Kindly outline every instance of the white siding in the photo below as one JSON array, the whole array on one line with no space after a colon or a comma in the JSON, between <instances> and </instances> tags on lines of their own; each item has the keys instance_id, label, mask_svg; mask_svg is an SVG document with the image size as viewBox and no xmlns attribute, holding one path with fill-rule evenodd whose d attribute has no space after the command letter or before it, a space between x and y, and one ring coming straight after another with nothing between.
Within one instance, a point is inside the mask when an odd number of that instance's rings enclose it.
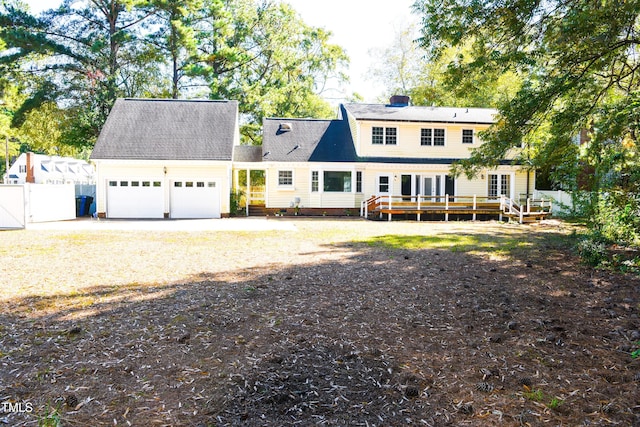
<instances>
[{"instance_id":1,"label":"white siding","mask_svg":"<svg viewBox=\"0 0 640 427\"><path fill-rule=\"evenodd\" d=\"M480 146L481 142L477 134L488 127L487 125L468 125L433 123L411 123L366 121L358 123L359 135L359 142L356 146L357 151L360 156L373 157L434 158L468 158L470 149ZM397 145L378 145L372 144L372 127L397 127ZM445 146L421 146L421 129L445 129ZM462 144L462 133L463 129L474 130L474 144Z\"/></svg>"},{"instance_id":2,"label":"white siding","mask_svg":"<svg viewBox=\"0 0 640 427\"><path fill-rule=\"evenodd\" d=\"M170 182L177 180L208 181L215 181L220 195L220 210L222 215L228 214L230 210L230 202L229 198L231 187L231 162L201 161L132 161L96 160L97 176L96 208L99 213L107 213L107 185L109 180L133 180L162 181L162 196L163 216L168 216L170 212ZM132 204L139 203L135 200L130 200Z\"/></svg>"}]
</instances>

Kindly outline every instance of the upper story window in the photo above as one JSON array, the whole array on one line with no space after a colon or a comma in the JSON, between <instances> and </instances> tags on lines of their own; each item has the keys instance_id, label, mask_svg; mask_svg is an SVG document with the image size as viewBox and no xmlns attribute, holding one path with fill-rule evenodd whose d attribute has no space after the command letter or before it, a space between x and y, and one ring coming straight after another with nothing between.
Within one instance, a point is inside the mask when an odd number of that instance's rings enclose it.
<instances>
[{"instance_id":1,"label":"upper story window","mask_svg":"<svg viewBox=\"0 0 640 427\"><path fill-rule=\"evenodd\" d=\"M372 127L372 145L397 145L397 127L386 127L388 128L380 127Z\"/></svg>"},{"instance_id":2,"label":"upper story window","mask_svg":"<svg viewBox=\"0 0 640 427\"><path fill-rule=\"evenodd\" d=\"M25 173L27 172L27 168L26 165L19 165L19 173Z\"/></svg>"},{"instance_id":3,"label":"upper story window","mask_svg":"<svg viewBox=\"0 0 640 427\"><path fill-rule=\"evenodd\" d=\"M291 170L280 170L282 171L278 171L278 185L281 186L292 186L293 184L293 171Z\"/></svg>"},{"instance_id":4,"label":"upper story window","mask_svg":"<svg viewBox=\"0 0 640 427\"><path fill-rule=\"evenodd\" d=\"M474 140L473 131L472 129L463 129L462 132L462 143L465 144L473 144Z\"/></svg>"},{"instance_id":5,"label":"upper story window","mask_svg":"<svg viewBox=\"0 0 640 427\"><path fill-rule=\"evenodd\" d=\"M422 128L421 131L421 146L445 146L445 128Z\"/></svg>"}]
</instances>

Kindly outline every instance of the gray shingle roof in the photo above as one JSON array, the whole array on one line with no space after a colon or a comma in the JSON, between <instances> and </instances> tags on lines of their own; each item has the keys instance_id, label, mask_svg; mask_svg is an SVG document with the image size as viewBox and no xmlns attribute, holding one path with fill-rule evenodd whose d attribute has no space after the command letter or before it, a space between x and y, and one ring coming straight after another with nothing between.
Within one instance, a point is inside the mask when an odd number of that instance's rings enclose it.
<instances>
[{"instance_id":1,"label":"gray shingle roof","mask_svg":"<svg viewBox=\"0 0 640 427\"><path fill-rule=\"evenodd\" d=\"M91 156L92 159L184 160L219 160L232 161L233 145L236 139L236 126L238 114L238 101L218 101L155 99L117 99L96 143Z\"/></svg>"},{"instance_id":2,"label":"gray shingle roof","mask_svg":"<svg viewBox=\"0 0 640 427\"><path fill-rule=\"evenodd\" d=\"M270 119L263 120L263 161L315 162L351 162L357 159L354 146L347 122L342 120L285 119ZM280 128L281 123L290 125L290 130L284 132Z\"/></svg>"},{"instance_id":3,"label":"gray shingle roof","mask_svg":"<svg viewBox=\"0 0 640 427\"><path fill-rule=\"evenodd\" d=\"M233 157L233 161L238 162L262 162L262 146L244 145L239 145L234 147Z\"/></svg>"},{"instance_id":4,"label":"gray shingle roof","mask_svg":"<svg viewBox=\"0 0 640 427\"><path fill-rule=\"evenodd\" d=\"M368 111L384 114L385 109L394 109L385 114L397 114L397 109L414 108L413 112L406 111L400 114L399 118L384 118L384 120L436 121L435 118L449 114L453 111L470 114L477 119L482 118L481 112L487 120L497 110L483 109L469 109L469 113L464 108L437 108L439 116L431 116L428 120L424 119L426 109L431 111L431 107L389 107L382 105L360 104L348 104L341 107L338 119L334 120L292 119L281 119L271 118L263 120L263 161L298 162L342 162L441 165L448 165L460 159L454 158L359 157L356 153L351 132L346 118L345 109L354 115L357 119L366 120L363 116L368 117ZM415 119L408 119L409 114L422 114L423 120ZM285 123L291 129L283 131L279 128ZM501 164L512 164L512 161L500 160ZM483 123L477 122L460 121L460 123ZM355 115L353 111L357 111L359 115Z\"/></svg>"},{"instance_id":5,"label":"gray shingle roof","mask_svg":"<svg viewBox=\"0 0 640 427\"><path fill-rule=\"evenodd\" d=\"M436 107L410 106L395 106L380 104L345 104L346 110L350 113L358 120L369 120L415 122L458 123L491 124L495 122L498 111L494 109L474 108Z\"/></svg>"}]
</instances>

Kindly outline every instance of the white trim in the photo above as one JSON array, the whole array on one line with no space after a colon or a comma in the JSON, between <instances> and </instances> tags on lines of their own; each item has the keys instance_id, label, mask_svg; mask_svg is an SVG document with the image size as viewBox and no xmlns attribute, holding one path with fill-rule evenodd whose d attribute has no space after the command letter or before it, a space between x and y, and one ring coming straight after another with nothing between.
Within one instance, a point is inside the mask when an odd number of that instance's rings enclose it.
<instances>
[{"instance_id":1,"label":"white trim","mask_svg":"<svg viewBox=\"0 0 640 427\"><path fill-rule=\"evenodd\" d=\"M393 193L393 180L394 174L392 173L388 173L390 174L376 174L375 191L376 189L375 194L378 195L388 195ZM387 177L388 179L388 190L390 191L384 192L380 191L380 178L382 177Z\"/></svg>"},{"instance_id":2,"label":"white trim","mask_svg":"<svg viewBox=\"0 0 640 427\"><path fill-rule=\"evenodd\" d=\"M476 140L476 133L475 129L471 128L462 128L461 131L461 144L466 146L473 145L475 144ZM472 140L470 143L465 143L464 140L464 132L466 131L471 131L472 135L471 134Z\"/></svg>"},{"instance_id":3,"label":"white trim","mask_svg":"<svg viewBox=\"0 0 640 427\"><path fill-rule=\"evenodd\" d=\"M295 172L294 168L288 169L283 169L285 168L281 169L277 169L277 186L279 190L294 190L295 188ZM283 172L290 172L291 174L291 184L281 184L280 181L280 173Z\"/></svg>"},{"instance_id":4,"label":"white trim","mask_svg":"<svg viewBox=\"0 0 640 427\"><path fill-rule=\"evenodd\" d=\"M448 127L435 127L435 125L430 126L420 126L420 131L419 138L420 136L419 145L421 147L438 148L438 149L442 148L446 148L448 145L447 141L448 133ZM431 145L422 145L422 129L431 129ZM444 130L444 145L435 145L435 131L436 129L440 130Z\"/></svg>"},{"instance_id":5,"label":"white trim","mask_svg":"<svg viewBox=\"0 0 640 427\"><path fill-rule=\"evenodd\" d=\"M384 147L389 146L400 146L400 126L382 125L371 125L370 130L370 135L369 146L382 146ZM382 135L383 139L381 144L373 144L373 128L382 128L383 132ZM395 144L387 144L387 130L392 128L396 130L395 139Z\"/></svg>"}]
</instances>

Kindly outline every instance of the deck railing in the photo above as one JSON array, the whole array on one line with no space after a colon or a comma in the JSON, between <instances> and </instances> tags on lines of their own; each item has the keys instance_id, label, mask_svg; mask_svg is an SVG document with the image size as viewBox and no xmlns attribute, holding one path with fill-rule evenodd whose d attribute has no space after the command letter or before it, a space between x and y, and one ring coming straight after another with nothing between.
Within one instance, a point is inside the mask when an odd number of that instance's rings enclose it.
<instances>
[{"instance_id":1,"label":"deck railing","mask_svg":"<svg viewBox=\"0 0 640 427\"><path fill-rule=\"evenodd\" d=\"M381 219L386 213L390 222L394 214L416 214L419 221L422 214L436 213L445 215L445 221L449 220L449 214L471 214L474 221L478 214L492 214L499 215L501 220L503 215L510 217L517 217L522 224L525 217L543 217L549 215L552 207L551 201L542 199L528 199L525 206L521 206L511 199L503 196L499 198L473 195L474 196L454 196L445 194L434 196L416 195L412 196L384 195L373 196L361 203L361 216L367 218L371 215L378 215Z\"/></svg>"}]
</instances>

